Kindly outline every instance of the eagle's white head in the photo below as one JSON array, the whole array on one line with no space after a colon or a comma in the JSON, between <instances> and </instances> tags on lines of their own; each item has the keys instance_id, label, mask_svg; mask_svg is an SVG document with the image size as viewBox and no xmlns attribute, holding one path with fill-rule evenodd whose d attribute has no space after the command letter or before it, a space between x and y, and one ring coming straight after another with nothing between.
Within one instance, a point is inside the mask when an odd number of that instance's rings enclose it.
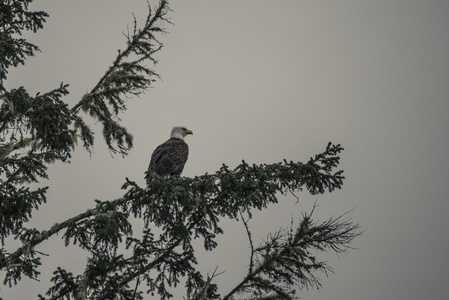
<instances>
[{"instance_id":1,"label":"eagle's white head","mask_svg":"<svg viewBox=\"0 0 449 300\"><path fill-rule=\"evenodd\" d=\"M186 127L182 126L177 126L172 129L171 136L169 137L173 138L177 138L183 140L185 136L189 134L193 134L193 132L192 131L187 129Z\"/></svg>"}]
</instances>

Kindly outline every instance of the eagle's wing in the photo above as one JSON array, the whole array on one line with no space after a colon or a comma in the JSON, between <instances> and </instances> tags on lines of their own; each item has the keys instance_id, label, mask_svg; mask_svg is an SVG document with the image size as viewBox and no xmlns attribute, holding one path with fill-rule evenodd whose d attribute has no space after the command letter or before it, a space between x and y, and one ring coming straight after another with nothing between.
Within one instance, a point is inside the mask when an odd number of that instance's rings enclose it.
<instances>
[{"instance_id":1,"label":"eagle's wing","mask_svg":"<svg viewBox=\"0 0 449 300\"><path fill-rule=\"evenodd\" d=\"M172 138L167 141L156 148L151 157L149 169L157 173L162 176L168 175L181 174L188 157L188 145L182 140L176 138Z\"/></svg>"}]
</instances>

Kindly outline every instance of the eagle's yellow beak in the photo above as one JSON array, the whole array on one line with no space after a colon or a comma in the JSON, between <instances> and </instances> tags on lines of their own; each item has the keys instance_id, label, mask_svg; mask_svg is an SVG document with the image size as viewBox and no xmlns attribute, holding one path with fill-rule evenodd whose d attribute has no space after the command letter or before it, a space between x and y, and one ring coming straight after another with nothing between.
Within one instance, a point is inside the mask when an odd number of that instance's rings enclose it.
<instances>
[{"instance_id":1,"label":"eagle's yellow beak","mask_svg":"<svg viewBox=\"0 0 449 300\"><path fill-rule=\"evenodd\" d=\"M186 129L184 132L187 134L192 134L193 136L193 132L190 130Z\"/></svg>"}]
</instances>

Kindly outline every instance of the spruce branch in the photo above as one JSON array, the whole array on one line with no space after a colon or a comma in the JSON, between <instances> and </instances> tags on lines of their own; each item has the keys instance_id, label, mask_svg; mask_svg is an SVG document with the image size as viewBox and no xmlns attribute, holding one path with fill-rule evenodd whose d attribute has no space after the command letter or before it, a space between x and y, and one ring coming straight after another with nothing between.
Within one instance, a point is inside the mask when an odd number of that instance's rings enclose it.
<instances>
[{"instance_id":1,"label":"spruce branch","mask_svg":"<svg viewBox=\"0 0 449 300\"><path fill-rule=\"evenodd\" d=\"M98 201L95 208L59 224L55 224L49 231L23 230L18 237L25 244L13 254L2 253L2 266L8 266L11 278L22 273L30 277L37 273L27 273L22 266L27 266L27 270L37 271L38 261L24 261L29 255L32 260L36 252L35 247L49 237L65 229L64 237L66 245L72 242L87 250L91 256L83 274L71 277L57 270L54 279L55 284L47 293L53 299L69 295L84 295L97 299L108 299L118 296L140 298L141 294L137 289L144 281L150 293L158 293L163 299L171 296L168 287L176 287L180 277L187 277L187 295L192 299L220 299L216 286L212 281L214 276L204 279L194 267L196 261L192 240L202 238L205 250L212 250L217 246L216 235L223 233L219 225L219 217L242 218L250 242L251 252L247 275L222 299L231 299L237 293L249 293L253 299L268 299L275 296L281 299L294 299L296 289L321 286L314 272L319 271L326 273L333 270L324 263L318 261L312 253L316 251L333 251L340 253L350 249L348 245L357 235L358 226L341 217L318 224L311 221L312 212L304 215L299 225L288 230L280 230L269 236L268 240L258 247L254 246L248 223L254 209L265 209L268 203L277 203L281 193L301 190L304 186L312 193L321 193L326 190L331 191L342 184L343 177L337 168L339 161L336 157L343 148L329 144L324 151L306 164L289 162L251 166L244 162L232 170L224 166L214 174L207 174L192 178L175 176L163 178L153 173L146 173L147 186L143 188L127 179L122 188L126 191L123 197L112 201ZM142 238L134 237L128 220L131 215L142 220L145 226ZM118 245L126 240L127 257L117 252ZM162 231L157 239L150 228L158 228ZM310 178L327 178L325 183ZM248 220L243 217L244 212L248 213Z\"/></svg>"},{"instance_id":2,"label":"spruce branch","mask_svg":"<svg viewBox=\"0 0 449 300\"><path fill-rule=\"evenodd\" d=\"M3 82L7 77L9 67L16 67L20 64L24 64L25 60L28 56L34 56L34 53L40 49L37 46L28 42L24 39L16 36L21 35L24 30L30 30L34 32L42 28L48 16L48 14L42 11L28 11L29 0L3 0L0 5L0 36L2 41L1 45L0 64L0 97L4 91L5 93Z\"/></svg>"},{"instance_id":3,"label":"spruce branch","mask_svg":"<svg viewBox=\"0 0 449 300\"><path fill-rule=\"evenodd\" d=\"M157 23L170 23L166 16L169 9L167 0L161 0L153 14L150 3L148 4L149 12L147 18L143 27L139 29L134 16L134 29L132 34L126 34L127 46L124 50L119 50L118 54L112 64L89 93L85 94L82 98L71 110L76 116L80 109L99 121L103 126L103 135L108 146L111 152L126 155L133 144L133 137L124 127L120 125L119 113L127 110L126 103L127 99L136 96L138 97L147 90L150 85L160 76L156 72L146 65L146 62L150 62L154 65L158 62L153 56L164 46L156 37L156 35L165 33L165 29L157 25Z\"/></svg>"},{"instance_id":4,"label":"spruce branch","mask_svg":"<svg viewBox=\"0 0 449 300\"><path fill-rule=\"evenodd\" d=\"M45 240L64 229L68 227L72 224L78 222L83 219L87 218L97 213L97 211L93 209L86 210L87 211L69 219L63 222L54 224L48 231L36 232L33 231L32 233L29 231L24 229L20 236L22 240L26 241L23 246L19 248L13 253L7 256L6 260L1 263L4 263L0 265L2 268L15 261L22 255L29 253L29 249L31 249ZM29 236L32 234L32 237Z\"/></svg>"},{"instance_id":5,"label":"spruce branch","mask_svg":"<svg viewBox=\"0 0 449 300\"><path fill-rule=\"evenodd\" d=\"M351 248L350 243L364 232L358 224L355 224L344 214L336 218L332 218L319 224L312 221L311 217L315 208L308 214L303 214L303 218L296 228L291 227L289 231L281 230L270 236L264 244L253 250L253 255L257 256L257 263L254 269L249 269L248 273L223 299L231 299L235 293L249 292L258 299L262 296L267 297L275 296L279 299L298 299L295 293L296 288L300 289L321 286L320 281L313 272L320 271L327 275L332 269L324 262L319 262L313 253L331 250L337 253L342 253Z\"/></svg>"},{"instance_id":6,"label":"spruce branch","mask_svg":"<svg viewBox=\"0 0 449 300\"><path fill-rule=\"evenodd\" d=\"M4 258L0 263L0 268L8 268L16 264L20 265L21 258L22 256L26 257L30 254L30 250L35 251L34 248L45 240L65 229L69 230L64 235L66 238L66 243L71 236L70 234L72 230L84 224L85 220L99 215L106 214L114 209L115 212L114 206L115 205L119 205L124 199L117 199L113 205L106 206L100 203L98 205L96 209L89 209L85 212L80 214L60 223L54 224L49 230L39 231L32 229L30 230L24 229L15 237L18 238L22 241L23 245L14 252L4 257Z\"/></svg>"}]
</instances>

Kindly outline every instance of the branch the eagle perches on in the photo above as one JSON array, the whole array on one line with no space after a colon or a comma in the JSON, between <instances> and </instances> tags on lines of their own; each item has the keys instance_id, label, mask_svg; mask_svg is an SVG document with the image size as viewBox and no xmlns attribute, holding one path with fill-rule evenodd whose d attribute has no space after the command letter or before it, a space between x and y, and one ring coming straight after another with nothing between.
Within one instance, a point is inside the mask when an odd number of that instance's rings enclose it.
<instances>
[{"instance_id":1,"label":"branch the eagle perches on","mask_svg":"<svg viewBox=\"0 0 449 300\"><path fill-rule=\"evenodd\" d=\"M191 178L175 176L164 178L154 174L147 176L147 185L144 189L128 179L123 187L126 191L123 197L112 201L97 201L97 207L64 222L56 224L48 231L24 230L17 236L22 242L24 246L13 253L3 256L1 267L11 271L5 280L11 280L20 273L30 277L34 274L25 272L25 269L37 270L39 259L35 247L53 235L62 232L66 245L73 243L88 251L96 258L106 256L116 261L107 273L116 272L128 264L129 268L136 260L142 261L140 268L122 278L121 285L125 285L139 277L148 276L147 281L151 282L149 275L151 270L165 264L171 264L164 260L170 258L179 249L193 253L192 239L202 238L205 250L213 250L217 245L216 236L224 232L219 225L219 217L238 219L243 211L251 217L253 209L262 210L270 203L277 203L280 195L306 189L312 194L319 194L342 187L344 177L341 170L333 171L339 164L338 154L344 149L340 146L329 143L325 152L314 156L306 163L286 161L274 164L249 165L244 161L232 171L225 165L214 174L207 174ZM133 236L132 224L128 222L130 216L143 220L145 230L143 239L138 239ZM251 268L258 271L247 276L245 282L240 285L239 290L249 290L248 281L259 280L268 264ZM113 255L117 250L124 238L128 249L133 249L133 254L127 258ZM349 241L358 227L355 224L346 231L328 232L340 237L347 234L345 241ZM196 288L208 281L199 276L190 278ZM273 247L259 247L254 250L254 257L264 249L269 253ZM160 228L163 232L156 239L150 228ZM182 272L194 272L193 259ZM318 284L318 280L311 278L302 282L313 286ZM59 280L65 276L61 270L54 273ZM109 291L97 299L107 299L113 291ZM329 270L325 265L315 265L315 269ZM335 224L339 224L340 229L346 228L347 223L339 223L337 219ZM282 234L273 240L286 239L286 235ZM312 222L305 214L303 222ZM316 228L309 224L307 228ZM310 241L318 243L319 239ZM157 291L164 293L168 291Z\"/></svg>"}]
</instances>

